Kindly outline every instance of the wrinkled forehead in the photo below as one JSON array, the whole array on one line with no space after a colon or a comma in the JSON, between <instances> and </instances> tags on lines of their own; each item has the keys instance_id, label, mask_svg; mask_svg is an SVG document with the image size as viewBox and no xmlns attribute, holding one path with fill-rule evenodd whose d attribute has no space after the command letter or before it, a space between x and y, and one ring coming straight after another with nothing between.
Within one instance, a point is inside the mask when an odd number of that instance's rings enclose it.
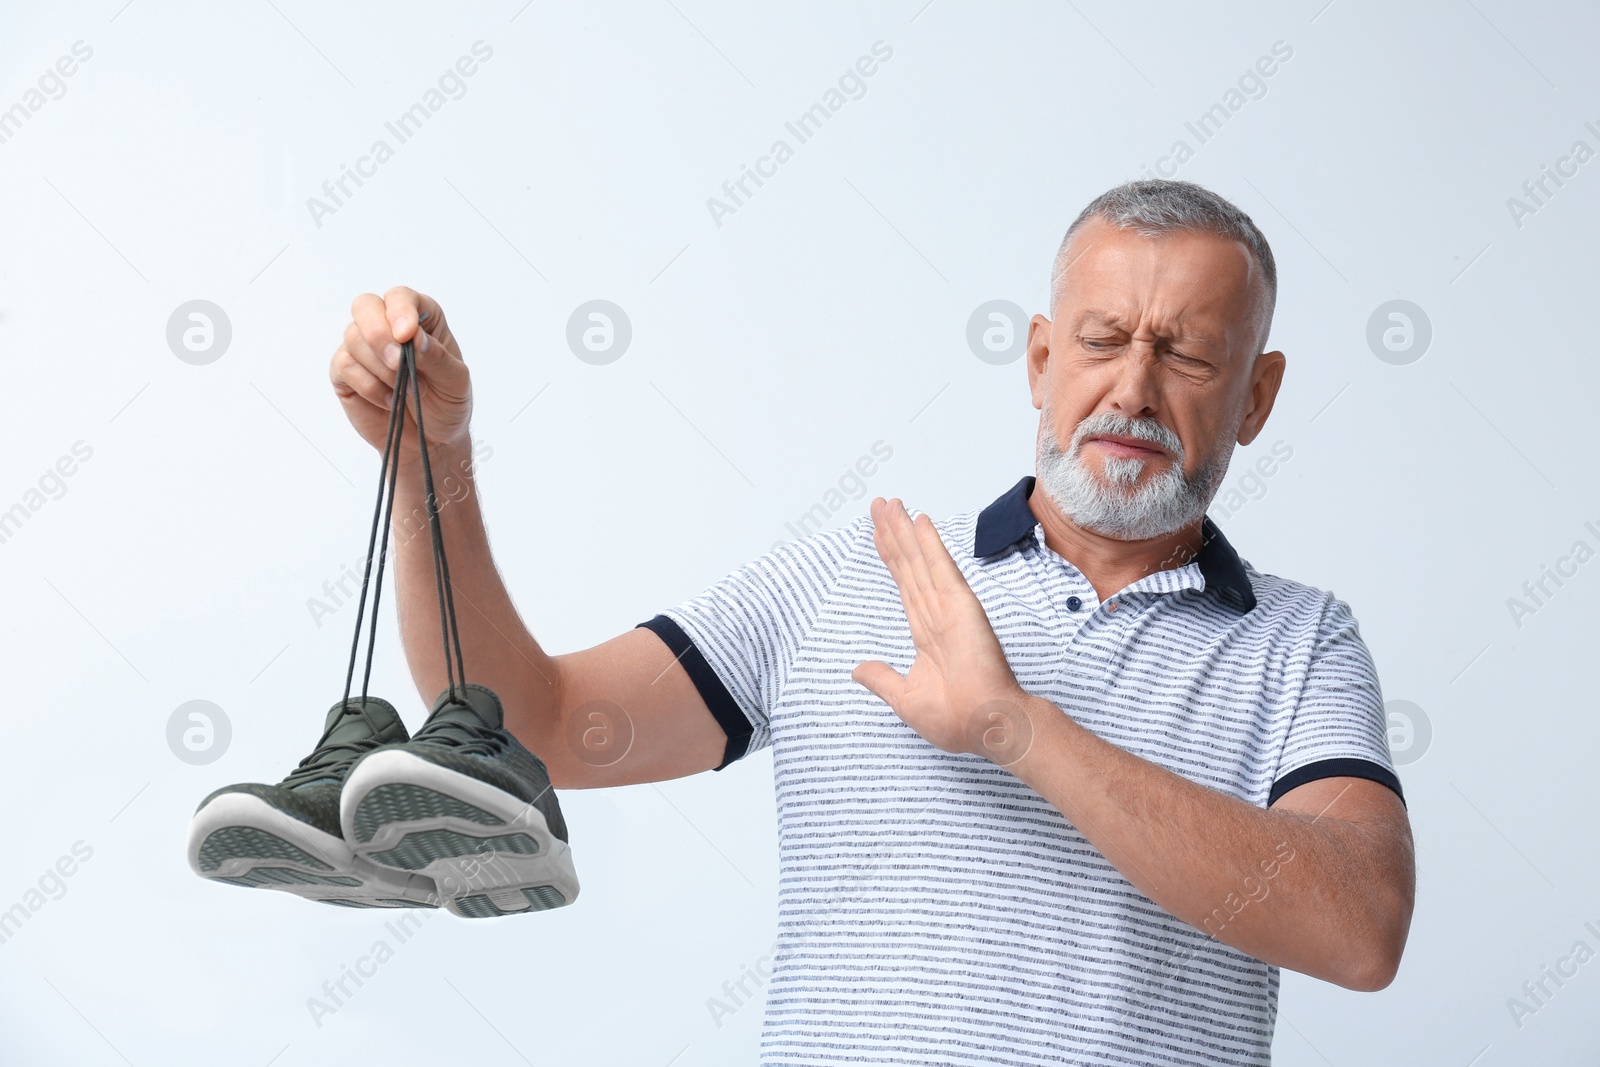
<instances>
[{"instance_id":1,"label":"wrinkled forehead","mask_svg":"<svg viewBox=\"0 0 1600 1067\"><path fill-rule=\"evenodd\" d=\"M1122 330L1149 329L1169 338L1208 336L1218 341L1252 339L1259 324L1266 283L1254 257L1242 242L1206 231L1171 231L1148 237L1132 229L1121 229L1095 218L1080 228L1066 248L1057 315L1075 325L1099 325Z\"/></svg>"}]
</instances>

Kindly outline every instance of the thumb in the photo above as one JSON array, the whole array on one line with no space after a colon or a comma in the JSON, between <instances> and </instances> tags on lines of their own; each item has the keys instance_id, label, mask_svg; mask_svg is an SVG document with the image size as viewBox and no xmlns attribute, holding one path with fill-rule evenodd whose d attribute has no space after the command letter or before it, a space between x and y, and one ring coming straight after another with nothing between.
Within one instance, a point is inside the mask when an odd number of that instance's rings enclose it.
<instances>
[{"instance_id":1,"label":"thumb","mask_svg":"<svg viewBox=\"0 0 1600 1067\"><path fill-rule=\"evenodd\" d=\"M413 355L418 374L425 386L431 388L444 398L457 402L465 400L469 389L469 375L465 363L451 351L450 346L426 329L418 329L414 338ZM423 318L423 326L433 325L432 315Z\"/></svg>"},{"instance_id":2,"label":"thumb","mask_svg":"<svg viewBox=\"0 0 1600 1067\"><path fill-rule=\"evenodd\" d=\"M851 678L866 688L892 707L896 706L907 684L906 679L887 663L880 661L866 661L857 666L852 672Z\"/></svg>"}]
</instances>

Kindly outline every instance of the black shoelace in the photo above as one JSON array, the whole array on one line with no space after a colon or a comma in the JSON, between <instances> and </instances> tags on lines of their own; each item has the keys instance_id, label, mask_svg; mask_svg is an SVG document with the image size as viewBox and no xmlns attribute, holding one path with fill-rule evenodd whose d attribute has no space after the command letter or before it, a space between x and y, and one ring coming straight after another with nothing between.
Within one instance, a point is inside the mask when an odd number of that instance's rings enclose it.
<instances>
[{"instance_id":1,"label":"black shoelace","mask_svg":"<svg viewBox=\"0 0 1600 1067\"><path fill-rule=\"evenodd\" d=\"M355 758L377 746L378 742L372 737L328 743L326 739L333 727L325 732L322 742L283 780L282 784L291 787L327 778L337 778L340 765ZM333 725L337 725L340 719L336 719Z\"/></svg>"},{"instance_id":2,"label":"black shoelace","mask_svg":"<svg viewBox=\"0 0 1600 1067\"><path fill-rule=\"evenodd\" d=\"M412 392L434 566L449 692L453 700L465 700L457 695L458 686L465 687L466 681L438 506L425 434L420 379L416 371L413 341L403 343L380 473L378 499L374 511L343 701L349 703L369 590L373 597L361 696L364 705L367 697L376 637L378 611L399 468L399 455L405 424L404 413L408 388Z\"/></svg>"},{"instance_id":3,"label":"black shoelace","mask_svg":"<svg viewBox=\"0 0 1600 1067\"><path fill-rule=\"evenodd\" d=\"M433 716L418 732L413 739L449 747L459 753L469 755L494 756L502 755L508 749L504 732L485 725L473 712L460 715L441 714Z\"/></svg>"}]
</instances>

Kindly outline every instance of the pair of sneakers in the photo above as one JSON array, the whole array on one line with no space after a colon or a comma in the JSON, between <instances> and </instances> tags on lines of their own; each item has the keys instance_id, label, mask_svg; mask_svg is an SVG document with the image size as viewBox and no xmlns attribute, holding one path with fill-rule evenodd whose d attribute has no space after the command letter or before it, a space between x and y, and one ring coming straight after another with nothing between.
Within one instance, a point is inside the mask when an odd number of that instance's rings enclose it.
<instances>
[{"instance_id":1,"label":"pair of sneakers","mask_svg":"<svg viewBox=\"0 0 1600 1067\"><path fill-rule=\"evenodd\" d=\"M190 867L202 877L239 886L276 889L324 903L348 907L443 907L462 917L492 917L550 909L571 903L579 892L563 819L544 763L506 731L499 697L482 684L458 683L440 695L425 725L411 737L392 705L376 697L353 697L330 708L320 744L282 782L234 784L213 792L202 802L190 824L187 849Z\"/></svg>"}]
</instances>

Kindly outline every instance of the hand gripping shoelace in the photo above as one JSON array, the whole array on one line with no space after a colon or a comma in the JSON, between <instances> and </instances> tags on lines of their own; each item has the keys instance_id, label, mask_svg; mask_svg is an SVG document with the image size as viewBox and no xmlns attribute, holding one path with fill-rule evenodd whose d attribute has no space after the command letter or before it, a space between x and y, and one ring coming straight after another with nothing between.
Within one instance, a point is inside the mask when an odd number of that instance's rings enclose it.
<instances>
[{"instance_id":1,"label":"hand gripping shoelace","mask_svg":"<svg viewBox=\"0 0 1600 1067\"><path fill-rule=\"evenodd\" d=\"M465 687L465 674L439 513L425 433L420 382L416 369L413 342L408 340L402 346L380 475L378 503L375 507L343 701L349 701L361 637L361 629L369 587L372 593L372 608L361 694L363 703L367 697L375 643L378 611L399 468L399 454L405 426L404 412L406 389L412 390L433 557L449 694L456 701L458 686ZM373 578L373 550L377 552L376 574Z\"/></svg>"}]
</instances>

